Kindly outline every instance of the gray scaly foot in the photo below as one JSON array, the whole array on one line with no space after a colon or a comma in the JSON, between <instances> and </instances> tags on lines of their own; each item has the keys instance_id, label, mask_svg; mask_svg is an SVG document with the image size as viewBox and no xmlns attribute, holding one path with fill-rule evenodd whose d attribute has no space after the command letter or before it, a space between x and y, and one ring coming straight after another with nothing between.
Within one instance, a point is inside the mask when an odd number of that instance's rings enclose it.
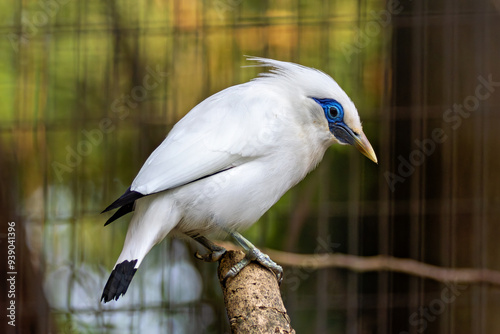
<instances>
[{"instance_id":1,"label":"gray scaly foot","mask_svg":"<svg viewBox=\"0 0 500 334\"><path fill-rule=\"evenodd\" d=\"M239 262L228 271L224 278L225 279L236 276L242 269L252 261L256 261L257 262L274 273L276 276L279 284L281 284L283 277L283 271L282 267L271 260L269 256L263 253L258 249L249 241L237 232L232 232L231 235L236 241L246 252L246 256Z\"/></svg>"}]
</instances>

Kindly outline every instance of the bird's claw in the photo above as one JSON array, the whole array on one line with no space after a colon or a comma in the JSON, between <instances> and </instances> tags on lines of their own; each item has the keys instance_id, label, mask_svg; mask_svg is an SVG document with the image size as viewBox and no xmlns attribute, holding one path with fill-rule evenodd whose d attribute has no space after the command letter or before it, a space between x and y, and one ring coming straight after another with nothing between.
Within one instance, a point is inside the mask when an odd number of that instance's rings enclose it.
<instances>
[{"instance_id":1,"label":"bird's claw","mask_svg":"<svg viewBox=\"0 0 500 334\"><path fill-rule=\"evenodd\" d=\"M206 254L200 254L197 250L194 255L197 259L207 262L215 262L219 261L222 256L226 253L226 249L222 247L215 249Z\"/></svg>"},{"instance_id":2,"label":"bird's claw","mask_svg":"<svg viewBox=\"0 0 500 334\"><path fill-rule=\"evenodd\" d=\"M270 258L267 254L262 253L260 250L256 249L258 257L254 260L256 261L274 273L277 279L278 283L278 285L281 285L283 278L283 268L272 260Z\"/></svg>"},{"instance_id":3,"label":"bird's claw","mask_svg":"<svg viewBox=\"0 0 500 334\"><path fill-rule=\"evenodd\" d=\"M248 252L244 258L230 269L225 275L224 280L230 277L234 277L246 266L252 261L256 261L257 262L274 273L277 279L279 286L283 279L283 270L281 266L272 261L268 255L263 253L257 248L251 248Z\"/></svg>"}]
</instances>

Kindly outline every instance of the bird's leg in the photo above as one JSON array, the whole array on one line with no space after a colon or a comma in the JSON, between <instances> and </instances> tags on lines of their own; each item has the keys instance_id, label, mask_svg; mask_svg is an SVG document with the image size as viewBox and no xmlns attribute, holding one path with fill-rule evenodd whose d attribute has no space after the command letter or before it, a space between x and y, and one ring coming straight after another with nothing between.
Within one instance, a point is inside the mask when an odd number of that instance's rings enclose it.
<instances>
[{"instance_id":1,"label":"bird's leg","mask_svg":"<svg viewBox=\"0 0 500 334\"><path fill-rule=\"evenodd\" d=\"M273 272L276 276L280 285L283 278L283 271L282 267L271 260L269 256L263 253L258 249L249 241L245 238L238 232L231 232L230 234L241 247L245 250L246 254L245 258L244 258L229 270L227 274L225 275L225 279L236 276L242 269L252 261L256 261L266 268Z\"/></svg>"},{"instance_id":2,"label":"bird's leg","mask_svg":"<svg viewBox=\"0 0 500 334\"><path fill-rule=\"evenodd\" d=\"M217 245L202 235L197 234L191 237L209 250L209 253L202 255L198 251L195 253L195 257L206 262L215 262L219 260L222 256L222 255L226 253L226 249L222 247Z\"/></svg>"}]
</instances>

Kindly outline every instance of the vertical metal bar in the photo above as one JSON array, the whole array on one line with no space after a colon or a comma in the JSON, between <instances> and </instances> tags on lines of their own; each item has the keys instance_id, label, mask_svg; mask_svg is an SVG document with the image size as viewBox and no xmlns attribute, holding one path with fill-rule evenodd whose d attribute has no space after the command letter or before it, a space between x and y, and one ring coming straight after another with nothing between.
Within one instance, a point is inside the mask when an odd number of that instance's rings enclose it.
<instances>
[{"instance_id":1,"label":"vertical metal bar","mask_svg":"<svg viewBox=\"0 0 500 334\"><path fill-rule=\"evenodd\" d=\"M454 57L452 36L454 31L452 23L453 19L452 10L453 12L453 0L444 0L444 6L442 30L443 41L442 42L442 54L448 57L448 61L443 62L443 76L451 79L448 81L444 81L442 104L440 107L443 111L452 104L454 94L453 61ZM440 234L439 255L440 263L444 266L449 266L451 262L450 258L452 232L451 219L451 208L452 184L451 173L446 173L441 179L440 218ZM441 157L442 171L452 164L451 144L451 139L443 144ZM442 314L442 318L440 324L440 330L444 333L449 333L451 329L450 326L450 320L453 314L453 308L450 307L449 312Z\"/></svg>"},{"instance_id":2,"label":"vertical metal bar","mask_svg":"<svg viewBox=\"0 0 500 334\"><path fill-rule=\"evenodd\" d=\"M474 132L482 135L474 136L474 145L473 172L474 181L473 184L473 246L473 263L474 267L484 268L487 264L486 260L487 248L485 233L487 226L483 215L484 205L483 196L486 183L484 179L483 168L485 165L485 120L487 116L487 102L483 102L480 106L478 112L475 116ZM482 50L476 54L473 74L479 73L483 74L487 70L484 61L484 55L488 54L485 36L485 31L487 31L486 16L487 8L481 0L478 5L478 13L473 13L474 16L473 20L467 20L474 22L474 50ZM484 333L486 329L484 325L487 296L487 287L484 284L474 287L472 303L473 316L472 321L472 331L479 333ZM471 78L476 83L476 75Z\"/></svg>"},{"instance_id":3,"label":"vertical metal bar","mask_svg":"<svg viewBox=\"0 0 500 334\"><path fill-rule=\"evenodd\" d=\"M450 200L449 209L450 230L449 228L450 237L449 252L447 255L450 266L455 266L457 254L457 236L456 227L459 220L457 217L457 210L458 206L457 199L455 196L459 182L458 177L457 167L459 163L457 151L458 149L458 143L456 131L453 131L451 136L452 142L451 144L449 165L451 170L450 177L450 192L449 196ZM456 101L459 97L459 87L457 82L460 75L458 72L459 67L458 56L460 48L458 29L458 20L456 16L458 5L456 1L452 1L450 5L451 25L452 28L450 36L451 43L451 47L447 53L451 53L450 57L452 60L451 69L452 67L451 76L453 83L452 87L452 101ZM456 305L452 305L450 309L449 327L446 329L451 333L456 332L455 324L454 320L456 316L458 307Z\"/></svg>"},{"instance_id":4,"label":"vertical metal bar","mask_svg":"<svg viewBox=\"0 0 500 334\"><path fill-rule=\"evenodd\" d=\"M417 115L418 126L420 129L418 138L425 138L428 136L427 127L427 123L429 119L428 108L429 99L428 96L428 83L430 79L428 75L429 63L429 50L430 39L428 34L429 28L429 18L431 14L429 8L429 2L422 3L421 39L421 64L418 65L421 67L421 86L416 110L418 110ZM415 259L424 262L425 260L426 242L425 238L426 234L426 180L426 163L419 168L418 203L416 204L418 212L415 216L417 217L415 221L419 239L415 246ZM426 280L418 277L418 290L420 294L420 305L425 304L426 300L426 291L425 286ZM415 147L413 141L413 137L411 147Z\"/></svg>"},{"instance_id":5,"label":"vertical metal bar","mask_svg":"<svg viewBox=\"0 0 500 334\"><path fill-rule=\"evenodd\" d=\"M316 317L315 332L318 333L328 333L328 315L329 297L327 293L329 281L329 270L325 269L317 272L317 281L316 298L318 306ZM320 211L318 214L318 237L322 237L329 234L329 225L328 227L329 218L328 207L327 207L321 203L327 203L329 199L328 189L324 187L320 187L319 200L320 205L318 207ZM322 20L321 25L325 25L322 31L323 39L326 43L321 46L323 49L322 55L328 55L329 43L328 41L332 38L330 30L330 24L326 21ZM326 163L320 170L321 178L326 179ZM328 14L328 1L323 1L324 12ZM328 59L327 57L322 61L326 68L328 63Z\"/></svg>"},{"instance_id":6,"label":"vertical metal bar","mask_svg":"<svg viewBox=\"0 0 500 334\"><path fill-rule=\"evenodd\" d=\"M424 61L425 54L423 50L425 45L424 37L425 23L425 8L422 2L413 3L412 21L412 60L411 81L413 85L411 92L410 108L411 118L411 132L409 144L411 149L414 138L422 138L422 121L423 117L422 112L423 99L424 65ZM421 215L420 204L421 194L420 187L422 180L422 171L423 167L414 166L415 171L410 177L409 215L410 230L409 237L409 250L410 258L420 260L421 232L420 234ZM411 277L410 280L409 296L412 309L418 309L418 306L423 304L424 300L424 295L422 292L422 280L417 277ZM416 329L413 325L412 331Z\"/></svg>"},{"instance_id":7,"label":"vertical metal bar","mask_svg":"<svg viewBox=\"0 0 500 334\"><path fill-rule=\"evenodd\" d=\"M348 211L348 229L347 227L348 254L356 255L360 255L360 245L359 241L360 235L359 217L360 179L360 170L358 157L350 153L349 158L350 174L349 172ZM358 273L353 272L349 272L347 278L347 333L359 333L362 326L362 318L360 317L362 305L360 305L359 300L363 295L358 292L360 281L360 277ZM358 0L357 5L357 21L358 31L361 31L364 19L364 11L366 4L364 0ZM359 57L355 57L357 69L357 82L359 86L362 81L362 64Z\"/></svg>"},{"instance_id":8,"label":"vertical metal bar","mask_svg":"<svg viewBox=\"0 0 500 334\"><path fill-rule=\"evenodd\" d=\"M491 183L485 176L490 174L488 163L493 160L489 157L489 152L488 147L490 142L492 142L492 136L488 124L493 117L491 101L485 101L481 115L481 127L482 141L481 148L482 154L480 164L481 185L479 189L480 207L480 221L481 229L480 233L481 251L481 267L486 268L490 265L489 256L490 245L488 242L490 233L488 216L488 212L491 190ZM489 65L486 58L493 53L490 44L493 21L488 9L488 3L484 1L480 19L483 23L482 31L483 37L481 47L483 57L481 60L481 73L488 75ZM480 327L483 333L488 329L488 311L490 302L489 293L490 290L488 286L482 284L481 289L482 297Z\"/></svg>"},{"instance_id":9,"label":"vertical metal bar","mask_svg":"<svg viewBox=\"0 0 500 334\"><path fill-rule=\"evenodd\" d=\"M387 171L391 168L389 162L394 158L391 155L394 148L393 139L391 136L394 132L392 125L396 123L392 119L396 117L395 108L391 108L391 91L384 89L381 104L381 108L377 116L380 119L378 136L379 138L379 152L381 157L385 157L385 160L380 160L380 171ZM394 206L392 205L390 189L383 178L379 178L378 223L378 254L385 255L389 255L389 233L390 220L394 213ZM389 282L392 275L387 272L378 272L377 303L377 333L391 333L390 318L393 306L390 297ZM382 49L384 62L384 72L383 87L392 87L390 78L391 70L391 64L394 58L392 44L392 37L397 29L397 20L394 18L387 35L383 36L383 45Z\"/></svg>"}]
</instances>

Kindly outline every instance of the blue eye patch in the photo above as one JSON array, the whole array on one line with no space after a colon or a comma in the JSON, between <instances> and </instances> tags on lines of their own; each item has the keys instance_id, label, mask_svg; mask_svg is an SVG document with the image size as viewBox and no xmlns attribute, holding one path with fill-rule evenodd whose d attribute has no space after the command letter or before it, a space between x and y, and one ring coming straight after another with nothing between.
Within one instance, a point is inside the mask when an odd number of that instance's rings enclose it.
<instances>
[{"instance_id":1,"label":"blue eye patch","mask_svg":"<svg viewBox=\"0 0 500 334\"><path fill-rule=\"evenodd\" d=\"M333 99L320 99L312 97L312 99L318 103L323 109L326 117L329 123L334 123L343 122L344 112L342 105L337 101Z\"/></svg>"}]
</instances>

